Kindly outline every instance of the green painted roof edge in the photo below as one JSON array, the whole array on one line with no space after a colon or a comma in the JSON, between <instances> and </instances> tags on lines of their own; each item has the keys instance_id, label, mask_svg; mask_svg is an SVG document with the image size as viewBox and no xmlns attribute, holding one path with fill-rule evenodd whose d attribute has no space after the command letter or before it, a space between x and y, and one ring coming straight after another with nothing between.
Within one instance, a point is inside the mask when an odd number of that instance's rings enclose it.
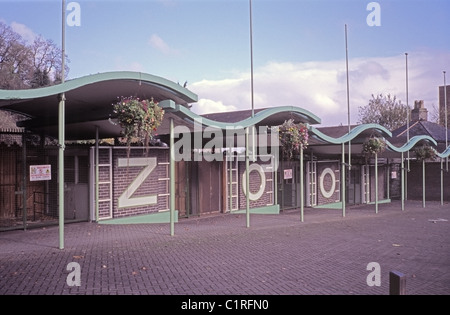
<instances>
[{"instance_id":1,"label":"green painted roof edge","mask_svg":"<svg viewBox=\"0 0 450 315\"><path fill-rule=\"evenodd\" d=\"M199 115L193 112L187 108L176 104L172 101L164 101L159 103L163 109L185 116L184 118L191 121L200 123L205 126L223 130L232 128L239 129L243 129L257 124L263 120L275 114L286 112L291 112L299 114L305 117L308 123L318 124L321 123L321 119L307 110L293 106L282 106L265 109L257 113L252 117L247 118L238 122L233 123L227 122L221 122L209 119Z\"/></svg>"},{"instance_id":2,"label":"green painted roof edge","mask_svg":"<svg viewBox=\"0 0 450 315\"><path fill-rule=\"evenodd\" d=\"M117 71L115 72L108 72L89 75L82 77L68 80L64 83L52 86L34 89L18 90L0 90L0 100L14 100L31 99L56 95L66 92L88 85L100 82L115 80L128 80L145 81L165 87L175 91L184 96L185 100L188 102L198 102L198 96L180 85L161 77L139 72L123 71Z\"/></svg>"},{"instance_id":3,"label":"green painted roof edge","mask_svg":"<svg viewBox=\"0 0 450 315\"><path fill-rule=\"evenodd\" d=\"M378 124L362 124L364 125L359 125L354 128L348 133L343 136L336 138L329 136L320 131L316 128L312 126L308 126L309 132L310 132L319 138L331 144L342 144L350 141L354 139L363 132L371 129L375 129L379 131L386 137L391 137L392 133L384 127Z\"/></svg>"},{"instance_id":4,"label":"green painted roof edge","mask_svg":"<svg viewBox=\"0 0 450 315\"><path fill-rule=\"evenodd\" d=\"M437 146L437 143L432 137L424 135L420 135L422 136L415 136L409 140L410 141L406 143L401 147L399 148L395 146L388 141L386 141L388 148L392 151L399 153L403 153L411 150L415 145L421 141L428 141Z\"/></svg>"},{"instance_id":5,"label":"green painted roof edge","mask_svg":"<svg viewBox=\"0 0 450 315\"><path fill-rule=\"evenodd\" d=\"M438 157L443 158L445 158L450 157L450 145L448 148L441 153L437 153Z\"/></svg>"}]
</instances>

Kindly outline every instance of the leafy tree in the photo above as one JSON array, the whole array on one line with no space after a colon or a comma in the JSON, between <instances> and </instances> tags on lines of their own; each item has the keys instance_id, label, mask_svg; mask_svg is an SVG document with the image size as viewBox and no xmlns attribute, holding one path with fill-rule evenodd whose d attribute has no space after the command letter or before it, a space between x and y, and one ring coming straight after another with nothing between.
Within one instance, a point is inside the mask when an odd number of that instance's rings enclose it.
<instances>
[{"instance_id":1,"label":"leafy tree","mask_svg":"<svg viewBox=\"0 0 450 315\"><path fill-rule=\"evenodd\" d=\"M359 116L359 124L375 123L385 127L389 130L394 130L406 124L407 120L408 110L410 112L409 106L402 104L396 97L389 94L385 97L382 93L376 96L372 94L372 98L366 106L361 106L358 108Z\"/></svg>"}]
</instances>

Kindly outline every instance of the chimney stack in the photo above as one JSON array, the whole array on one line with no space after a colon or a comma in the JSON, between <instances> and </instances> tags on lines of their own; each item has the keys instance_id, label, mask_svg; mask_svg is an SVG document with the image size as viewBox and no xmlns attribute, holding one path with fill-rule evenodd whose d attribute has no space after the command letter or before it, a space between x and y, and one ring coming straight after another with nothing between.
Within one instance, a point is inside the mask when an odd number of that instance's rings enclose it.
<instances>
[{"instance_id":1,"label":"chimney stack","mask_svg":"<svg viewBox=\"0 0 450 315\"><path fill-rule=\"evenodd\" d=\"M424 106L424 100L421 100L417 101L416 99L414 106L414 108L411 112L411 120L414 121L428 121L428 111Z\"/></svg>"}]
</instances>

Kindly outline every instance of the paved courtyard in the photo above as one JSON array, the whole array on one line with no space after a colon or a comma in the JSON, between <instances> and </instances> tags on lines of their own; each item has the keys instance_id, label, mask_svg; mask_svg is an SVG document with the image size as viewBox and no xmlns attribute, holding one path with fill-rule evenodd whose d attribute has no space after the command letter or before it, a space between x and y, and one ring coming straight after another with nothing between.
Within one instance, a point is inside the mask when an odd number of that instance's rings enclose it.
<instances>
[{"instance_id":1,"label":"paved courtyard","mask_svg":"<svg viewBox=\"0 0 450 315\"><path fill-rule=\"evenodd\" d=\"M375 205L348 207L346 217L342 217L340 210L305 208L304 222L300 222L299 210L286 211L278 215L250 215L250 228L246 228L246 214L226 214L179 220L175 225L175 236L170 236L170 224L136 225L101 225L94 223L74 223L65 226L65 249L59 250L58 226L20 231L0 232L0 295L85 295L125 295L134 294L157 295L239 295L243 296L266 295L389 295L389 271L402 272L406 278L406 293L412 295L450 295L450 205L428 202L424 209L421 202L408 201L402 213L399 201L388 204L379 204L379 213L375 215ZM368 286L367 279L374 279L366 266L371 262L379 263L381 279L379 286ZM79 265L80 284L74 284L76 268L67 268L73 261Z\"/></svg>"}]
</instances>

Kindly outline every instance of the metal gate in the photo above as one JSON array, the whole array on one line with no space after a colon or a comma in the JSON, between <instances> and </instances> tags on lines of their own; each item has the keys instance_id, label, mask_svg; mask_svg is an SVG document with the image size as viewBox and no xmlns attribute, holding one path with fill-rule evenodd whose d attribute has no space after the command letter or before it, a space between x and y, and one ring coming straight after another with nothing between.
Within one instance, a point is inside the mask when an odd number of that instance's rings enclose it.
<instances>
[{"instance_id":1,"label":"metal gate","mask_svg":"<svg viewBox=\"0 0 450 315\"><path fill-rule=\"evenodd\" d=\"M19 131L0 132L0 230L19 229L26 229L30 227L57 223L57 184L56 180L57 164L56 151L50 140L39 136Z\"/></svg>"}]
</instances>

